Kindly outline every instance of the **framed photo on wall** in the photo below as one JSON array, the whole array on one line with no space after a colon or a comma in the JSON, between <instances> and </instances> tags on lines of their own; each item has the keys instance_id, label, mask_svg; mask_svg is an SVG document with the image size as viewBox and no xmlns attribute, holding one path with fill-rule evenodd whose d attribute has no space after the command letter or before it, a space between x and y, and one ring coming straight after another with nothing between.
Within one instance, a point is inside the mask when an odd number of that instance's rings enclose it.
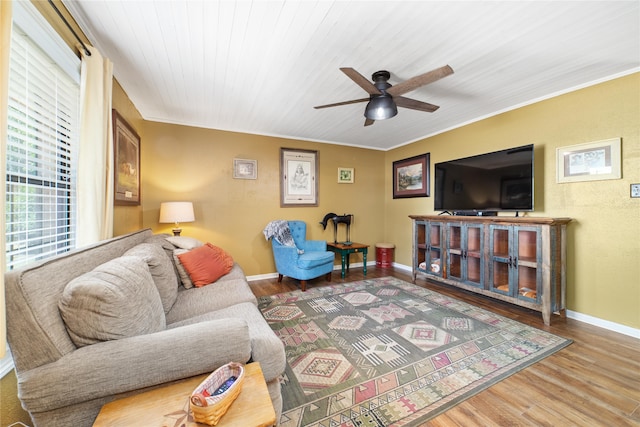
<instances>
[{"instance_id":1,"label":"framed photo on wall","mask_svg":"<svg viewBox=\"0 0 640 427\"><path fill-rule=\"evenodd\" d=\"M134 130L114 108L112 114L114 138L114 162L115 166L114 171L114 204L119 205L140 205L140 138Z\"/></svg>"},{"instance_id":2,"label":"framed photo on wall","mask_svg":"<svg viewBox=\"0 0 640 427\"><path fill-rule=\"evenodd\" d=\"M557 148L557 183L584 181L605 180L621 178L621 138L614 138L605 140Z\"/></svg>"},{"instance_id":3,"label":"framed photo on wall","mask_svg":"<svg viewBox=\"0 0 640 427\"><path fill-rule=\"evenodd\" d=\"M428 197L430 193L429 189L430 185L429 175L430 177L430 153L426 153L417 156L393 162L393 198Z\"/></svg>"},{"instance_id":4,"label":"framed photo on wall","mask_svg":"<svg viewBox=\"0 0 640 427\"><path fill-rule=\"evenodd\" d=\"M318 181L317 177L318 165L318 152L311 150L303 150L297 149L281 148L280 170L281 190L281 207L302 206L318 206Z\"/></svg>"},{"instance_id":5,"label":"framed photo on wall","mask_svg":"<svg viewBox=\"0 0 640 427\"><path fill-rule=\"evenodd\" d=\"M257 160L243 159L239 159L237 158L233 160L233 179L257 179Z\"/></svg>"},{"instance_id":6,"label":"framed photo on wall","mask_svg":"<svg viewBox=\"0 0 640 427\"><path fill-rule=\"evenodd\" d=\"M338 170L338 183L354 183L354 168L345 168L339 167Z\"/></svg>"}]
</instances>

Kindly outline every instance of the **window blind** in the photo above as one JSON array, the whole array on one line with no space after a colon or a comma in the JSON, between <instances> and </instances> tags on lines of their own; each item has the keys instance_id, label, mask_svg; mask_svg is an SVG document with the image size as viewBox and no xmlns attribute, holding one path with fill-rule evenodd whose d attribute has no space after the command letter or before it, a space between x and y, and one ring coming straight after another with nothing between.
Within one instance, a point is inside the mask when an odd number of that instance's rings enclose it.
<instances>
[{"instance_id":1,"label":"window blind","mask_svg":"<svg viewBox=\"0 0 640 427\"><path fill-rule=\"evenodd\" d=\"M75 246L77 164L80 90L77 81L71 77L15 24L12 31L9 79L8 124L8 135L6 161L6 226L7 268L11 269L70 250Z\"/></svg>"}]
</instances>

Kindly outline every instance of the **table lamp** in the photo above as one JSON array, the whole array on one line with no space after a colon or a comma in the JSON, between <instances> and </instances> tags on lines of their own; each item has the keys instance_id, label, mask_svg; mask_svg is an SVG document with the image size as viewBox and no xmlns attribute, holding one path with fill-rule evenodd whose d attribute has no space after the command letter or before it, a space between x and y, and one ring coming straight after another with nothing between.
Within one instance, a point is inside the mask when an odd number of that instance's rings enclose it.
<instances>
[{"instance_id":1,"label":"table lamp","mask_svg":"<svg viewBox=\"0 0 640 427\"><path fill-rule=\"evenodd\" d=\"M159 223L174 223L175 227L172 229L174 236L180 236L181 230L179 223L184 222L194 222L195 220L193 206L192 202L161 202L160 208Z\"/></svg>"}]
</instances>

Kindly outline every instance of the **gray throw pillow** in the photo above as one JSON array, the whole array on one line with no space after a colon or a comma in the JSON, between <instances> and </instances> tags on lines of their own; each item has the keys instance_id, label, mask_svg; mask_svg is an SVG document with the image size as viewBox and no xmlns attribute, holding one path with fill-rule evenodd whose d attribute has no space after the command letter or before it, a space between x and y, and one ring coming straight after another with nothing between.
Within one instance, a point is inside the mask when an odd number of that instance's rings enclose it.
<instances>
[{"instance_id":1,"label":"gray throw pillow","mask_svg":"<svg viewBox=\"0 0 640 427\"><path fill-rule=\"evenodd\" d=\"M173 252L173 256L174 264L178 272L182 285L187 289L193 288L194 286L189 275L180 261L177 255L183 254L188 252L190 250L184 249L175 249Z\"/></svg>"},{"instance_id":2,"label":"gray throw pillow","mask_svg":"<svg viewBox=\"0 0 640 427\"><path fill-rule=\"evenodd\" d=\"M164 330L167 326L161 299L146 262L138 257L124 256L109 261L74 279L66 285L58 305L61 314L72 341L79 347L94 344L99 342L152 333Z\"/></svg>"},{"instance_id":3,"label":"gray throw pillow","mask_svg":"<svg viewBox=\"0 0 640 427\"><path fill-rule=\"evenodd\" d=\"M173 260L168 257L164 250L160 245L148 243L142 243L132 248L125 252L124 256L136 256L141 258L148 264L151 275L160 295L165 314L171 309L177 298L179 282L174 269Z\"/></svg>"}]
</instances>

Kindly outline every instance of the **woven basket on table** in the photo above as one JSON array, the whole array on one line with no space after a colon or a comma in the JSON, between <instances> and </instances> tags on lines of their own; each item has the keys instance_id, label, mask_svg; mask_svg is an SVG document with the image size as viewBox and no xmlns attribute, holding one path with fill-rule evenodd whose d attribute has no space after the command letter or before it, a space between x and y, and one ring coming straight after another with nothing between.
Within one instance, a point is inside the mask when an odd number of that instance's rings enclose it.
<instances>
[{"instance_id":1,"label":"woven basket on table","mask_svg":"<svg viewBox=\"0 0 640 427\"><path fill-rule=\"evenodd\" d=\"M203 381L192 393L190 399L190 407L193 413L193 417L196 422L203 423L212 426L217 425L221 418L227 411L230 406L240 393L244 380L244 368L242 364L233 362L222 366L216 370ZM216 396L212 396L213 392L227 380L231 376L236 376L237 378L233 384L227 390L221 394Z\"/></svg>"}]
</instances>

